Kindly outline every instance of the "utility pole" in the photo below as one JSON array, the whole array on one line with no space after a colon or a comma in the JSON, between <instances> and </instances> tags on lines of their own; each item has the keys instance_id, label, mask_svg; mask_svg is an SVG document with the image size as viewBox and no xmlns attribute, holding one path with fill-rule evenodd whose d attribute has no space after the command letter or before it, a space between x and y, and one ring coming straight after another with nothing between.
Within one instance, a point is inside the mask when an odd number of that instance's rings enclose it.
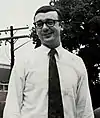
<instances>
[{"instance_id":1,"label":"utility pole","mask_svg":"<svg viewBox=\"0 0 100 118\"><path fill-rule=\"evenodd\" d=\"M11 70L13 68L14 62L14 45L13 32L13 26L10 26L10 30L11 40Z\"/></svg>"},{"instance_id":2,"label":"utility pole","mask_svg":"<svg viewBox=\"0 0 100 118\"><path fill-rule=\"evenodd\" d=\"M9 31L10 32L10 37L0 38L0 41L4 40L3 41L9 41L11 49L10 50L11 51L11 70L12 70L14 64L14 39L18 39L18 38L29 38L29 35L14 36L13 32L15 30L17 31L17 30L24 30L24 29L29 29L28 25L27 27L21 27L21 28L13 28L13 26L10 26L10 29L6 29L6 30L0 30L0 34L1 32L8 32ZM9 41L10 40L10 41Z\"/></svg>"}]
</instances>

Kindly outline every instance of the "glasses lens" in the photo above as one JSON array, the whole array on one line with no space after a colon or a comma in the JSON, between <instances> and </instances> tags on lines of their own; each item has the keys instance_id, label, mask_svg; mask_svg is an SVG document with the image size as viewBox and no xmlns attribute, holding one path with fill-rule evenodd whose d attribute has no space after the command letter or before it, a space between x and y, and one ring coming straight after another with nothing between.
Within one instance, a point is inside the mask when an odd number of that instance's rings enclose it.
<instances>
[{"instance_id":1,"label":"glasses lens","mask_svg":"<svg viewBox=\"0 0 100 118\"><path fill-rule=\"evenodd\" d=\"M53 27L57 21L60 22L58 20L48 19L45 21L40 21L42 20L35 22L37 23L34 23L36 27L36 28L41 29L42 29L42 28L44 24L44 23L49 27Z\"/></svg>"},{"instance_id":2,"label":"glasses lens","mask_svg":"<svg viewBox=\"0 0 100 118\"><path fill-rule=\"evenodd\" d=\"M42 21L38 21L37 23L36 21L36 27L38 28L42 28L43 26L43 22Z\"/></svg>"},{"instance_id":3,"label":"glasses lens","mask_svg":"<svg viewBox=\"0 0 100 118\"><path fill-rule=\"evenodd\" d=\"M53 27L55 24L55 20L49 19L46 21L46 25L50 27Z\"/></svg>"}]
</instances>

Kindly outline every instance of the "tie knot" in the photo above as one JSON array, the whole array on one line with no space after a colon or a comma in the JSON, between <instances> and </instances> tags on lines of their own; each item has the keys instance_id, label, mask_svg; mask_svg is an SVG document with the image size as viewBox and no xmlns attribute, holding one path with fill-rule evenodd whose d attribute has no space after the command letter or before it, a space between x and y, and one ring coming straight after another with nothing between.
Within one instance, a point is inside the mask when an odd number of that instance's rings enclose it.
<instances>
[{"instance_id":1,"label":"tie knot","mask_svg":"<svg viewBox=\"0 0 100 118\"><path fill-rule=\"evenodd\" d=\"M56 54L57 54L57 53L56 49L51 49L48 54L51 58L52 57Z\"/></svg>"}]
</instances>

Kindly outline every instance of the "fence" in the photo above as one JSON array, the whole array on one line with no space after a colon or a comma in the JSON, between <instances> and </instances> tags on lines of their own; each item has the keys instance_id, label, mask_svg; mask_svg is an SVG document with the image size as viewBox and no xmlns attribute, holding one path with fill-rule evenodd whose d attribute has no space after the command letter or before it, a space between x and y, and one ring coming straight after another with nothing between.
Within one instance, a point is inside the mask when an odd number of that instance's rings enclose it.
<instances>
[{"instance_id":1,"label":"fence","mask_svg":"<svg viewBox=\"0 0 100 118\"><path fill-rule=\"evenodd\" d=\"M8 87L8 83L4 84L5 83L0 83L0 118L4 117L3 116L3 112L5 104L5 102L7 94Z\"/></svg>"}]
</instances>

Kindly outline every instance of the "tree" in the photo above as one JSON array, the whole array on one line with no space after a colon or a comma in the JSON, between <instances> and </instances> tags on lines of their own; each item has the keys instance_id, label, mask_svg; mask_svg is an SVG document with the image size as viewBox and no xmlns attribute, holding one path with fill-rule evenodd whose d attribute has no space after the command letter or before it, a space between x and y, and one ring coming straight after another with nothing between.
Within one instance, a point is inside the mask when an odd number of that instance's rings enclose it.
<instances>
[{"instance_id":1,"label":"tree","mask_svg":"<svg viewBox=\"0 0 100 118\"><path fill-rule=\"evenodd\" d=\"M40 38L39 40L37 33L36 35L36 31L34 27L32 27L30 37L31 38L33 39L33 44L35 44L35 48L39 47L41 44Z\"/></svg>"}]
</instances>

